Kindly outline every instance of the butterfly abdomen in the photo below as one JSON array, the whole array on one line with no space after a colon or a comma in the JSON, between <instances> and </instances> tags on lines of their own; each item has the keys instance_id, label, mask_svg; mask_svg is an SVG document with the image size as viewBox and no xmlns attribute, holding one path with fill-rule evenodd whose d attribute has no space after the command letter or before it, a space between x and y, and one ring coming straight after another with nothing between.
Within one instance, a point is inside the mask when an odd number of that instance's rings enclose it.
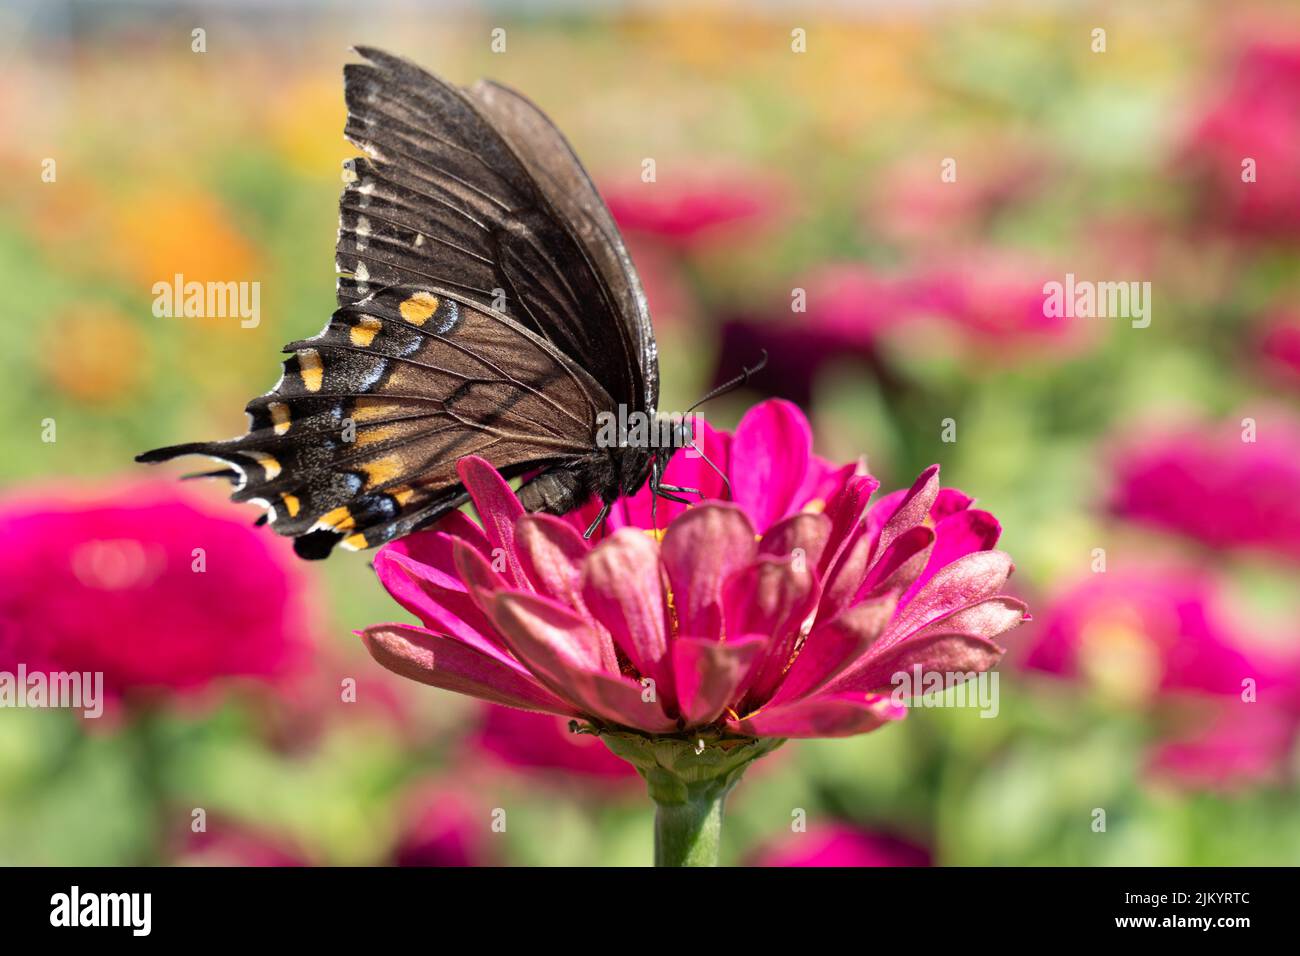
<instances>
[{"instance_id":1,"label":"butterfly abdomen","mask_svg":"<svg viewBox=\"0 0 1300 956\"><path fill-rule=\"evenodd\" d=\"M603 451L577 460L572 465L550 468L523 486L517 494L525 511L562 515L583 505L595 496L606 502L612 501L620 495L616 461Z\"/></svg>"}]
</instances>

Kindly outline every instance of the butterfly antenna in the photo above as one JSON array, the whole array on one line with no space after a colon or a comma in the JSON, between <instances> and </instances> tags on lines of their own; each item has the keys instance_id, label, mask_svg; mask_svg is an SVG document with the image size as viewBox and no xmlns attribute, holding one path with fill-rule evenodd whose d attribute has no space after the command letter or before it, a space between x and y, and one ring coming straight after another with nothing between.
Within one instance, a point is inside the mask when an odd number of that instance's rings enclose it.
<instances>
[{"instance_id":1,"label":"butterfly antenna","mask_svg":"<svg viewBox=\"0 0 1300 956\"><path fill-rule=\"evenodd\" d=\"M760 371L766 366L768 359L768 354L766 350L762 350L761 359L752 367L746 367L742 369L742 373L734 378L714 388L686 410L686 415L703 404L713 399L745 386L753 375Z\"/></svg>"},{"instance_id":2,"label":"butterfly antenna","mask_svg":"<svg viewBox=\"0 0 1300 956\"><path fill-rule=\"evenodd\" d=\"M733 497L730 483L726 475L709 459L700 446L699 446L692 440L687 444L697 452L702 460L720 477L726 488L728 499Z\"/></svg>"}]
</instances>

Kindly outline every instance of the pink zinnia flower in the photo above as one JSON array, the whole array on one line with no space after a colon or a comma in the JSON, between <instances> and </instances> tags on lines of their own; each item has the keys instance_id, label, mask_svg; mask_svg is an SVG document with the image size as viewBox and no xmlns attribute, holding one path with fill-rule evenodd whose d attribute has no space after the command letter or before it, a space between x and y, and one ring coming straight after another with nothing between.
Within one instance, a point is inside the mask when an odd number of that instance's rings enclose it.
<instances>
[{"instance_id":1,"label":"pink zinnia flower","mask_svg":"<svg viewBox=\"0 0 1300 956\"><path fill-rule=\"evenodd\" d=\"M872 179L871 193L863 217L871 234L882 233L891 240L933 249L938 245L974 240L987 233L1002 212L1037 193L1049 178L1049 163L1030 142L982 141L961 147L961 174L958 182L943 182L936 156L911 154L882 169Z\"/></svg>"},{"instance_id":2,"label":"pink zinnia flower","mask_svg":"<svg viewBox=\"0 0 1300 956\"><path fill-rule=\"evenodd\" d=\"M810 827L805 833L792 833L777 844L761 850L754 860L754 865L764 867L819 867L842 868L871 867L922 867L931 865L930 852L924 848L888 835L874 833L843 822Z\"/></svg>"},{"instance_id":3,"label":"pink zinnia flower","mask_svg":"<svg viewBox=\"0 0 1300 956\"><path fill-rule=\"evenodd\" d=\"M912 487L886 496L867 509L878 482L849 468L830 474L807 453L807 422L787 405L771 403L738 429L733 453L750 458L743 473L730 464L735 500L695 504L670 520L660 542L634 523L614 530L593 546L582 538L573 521L523 512L510 487L482 459L464 458L458 468L485 526L456 515L439 530L410 537L380 550L375 567L384 586L425 625L377 624L363 634L377 661L406 676L498 703L657 735L720 731L746 737L838 736L866 732L906 714L887 695L893 675L919 664L926 670L969 673L993 666L1004 651L993 640L1024 619L1024 604L999 592L1013 568L1008 556L992 549L1001 527L958 491L940 491L937 466L925 470ZM801 510L815 486L830 489L821 512Z\"/></svg>"},{"instance_id":4,"label":"pink zinnia flower","mask_svg":"<svg viewBox=\"0 0 1300 956\"><path fill-rule=\"evenodd\" d=\"M900 294L900 308L910 318L927 317L945 322L958 332L967 348L1002 362L1029 354L1040 355L1048 345L1054 353L1080 342L1089 333L1088 322L1047 314L1044 286L1048 280L1063 281L1065 271L1058 272L1045 264L1026 264L1020 256L1005 252L971 254L939 266L919 270Z\"/></svg>"},{"instance_id":5,"label":"pink zinnia flower","mask_svg":"<svg viewBox=\"0 0 1300 956\"><path fill-rule=\"evenodd\" d=\"M729 486L703 462L679 453L666 470L667 482L703 490L718 500L661 510L662 534L652 523L648 490L618 503L604 536L593 545L580 535L586 515L525 514L509 485L482 459L466 456L457 467L483 524L456 513L432 529L381 548L374 565L383 585L422 625L386 624L369 627L361 635L375 660L403 676L499 704L586 721L616 753L638 766L660 808L657 860L680 863L714 859L723 798L748 763L790 737L840 736L867 732L907 714L889 695L894 674L913 671L967 674L993 667L1004 651L994 640L1026 617L1024 604L999 592L1013 569L1009 556L993 549L1001 526L958 491L940 489L937 465L925 470L912 486L869 502L879 483L854 465L835 469L812 454L810 427L800 412L786 402L766 402L745 415L734 437L707 430L702 444L718 468L730 477Z\"/></svg>"},{"instance_id":6,"label":"pink zinnia flower","mask_svg":"<svg viewBox=\"0 0 1300 956\"><path fill-rule=\"evenodd\" d=\"M1117 449L1112 510L1124 518L1185 535L1215 549L1237 548L1265 551L1300 560L1300 424L1277 414L1258 416L1253 441L1244 441L1240 420L1207 427L1181 427L1154 435L1142 434Z\"/></svg>"},{"instance_id":7,"label":"pink zinnia flower","mask_svg":"<svg viewBox=\"0 0 1300 956\"><path fill-rule=\"evenodd\" d=\"M1097 323L1045 315L1044 281L1064 276L1043 266L1028 265L1008 253L970 255L938 267L921 267L904 274L882 274L855 264L827 264L792 283L806 292L806 312L792 312L789 298L774 303L767 311L731 314L722 318L722 339L714 372L715 384L733 376L732 357L768 352L768 364L753 386L802 402L812 401L821 371L831 364L857 359L889 392L907 385L898 360L909 352L920 352L932 358L940 348L979 359L971 368L998 368L1030 357L1067 356L1096 338Z\"/></svg>"},{"instance_id":8,"label":"pink zinnia flower","mask_svg":"<svg viewBox=\"0 0 1300 956\"><path fill-rule=\"evenodd\" d=\"M1150 758L1150 767L1154 772L1183 786L1219 790L1231 790L1280 780L1300 730L1300 702L1292 693L1289 708L1263 704L1232 701L1203 708L1204 717L1196 722L1190 732L1178 734L1156 746Z\"/></svg>"},{"instance_id":9,"label":"pink zinnia flower","mask_svg":"<svg viewBox=\"0 0 1300 956\"><path fill-rule=\"evenodd\" d=\"M56 671L103 672L105 693L112 699L136 692L195 692L222 678L276 679L295 671L307 648L304 587L285 542L251 527L242 513L225 504L208 504L167 484L127 484L109 494L83 498L72 494L40 493L10 497L0 503L0 670Z\"/></svg>"}]
</instances>

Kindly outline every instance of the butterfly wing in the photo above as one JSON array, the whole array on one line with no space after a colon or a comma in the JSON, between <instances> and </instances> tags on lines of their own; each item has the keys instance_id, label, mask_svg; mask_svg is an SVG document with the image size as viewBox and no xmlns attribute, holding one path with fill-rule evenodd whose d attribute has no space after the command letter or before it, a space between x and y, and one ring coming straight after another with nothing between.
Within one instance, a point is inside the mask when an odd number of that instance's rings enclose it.
<instances>
[{"instance_id":1,"label":"butterfly wing","mask_svg":"<svg viewBox=\"0 0 1300 956\"><path fill-rule=\"evenodd\" d=\"M635 342L644 379L646 410L657 409L659 381L657 348L646 297L628 251L611 213L566 138L541 110L521 93L493 81L480 79L467 93L513 147L548 200L573 230L618 304L618 318L627 326Z\"/></svg>"},{"instance_id":2,"label":"butterfly wing","mask_svg":"<svg viewBox=\"0 0 1300 956\"><path fill-rule=\"evenodd\" d=\"M498 307L584 367L609 395L632 410L653 410L657 399L657 357L644 296L610 215L567 143L536 107L501 86L481 85L470 92L455 88L404 59L363 46L356 51L368 62L345 66L346 137L368 155L348 162L348 181L340 201L340 232L336 252L341 306L387 285L413 283L451 289L482 305Z\"/></svg>"},{"instance_id":3,"label":"butterfly wing","mask_svg":"<svg viewBox=\"0 0 1300 956\"><path fill-rule=\"evenodd\" d=\"M136 460L155 463L191 453L211 456L229 464L236 489L232 499L262 504L276 532L295 537L295 548L303 557L325 557L336 543L353 550L371 547L429 524L467 500L455 469L462 455L482 455L507 475L588 457L595 447L596 415L609 407L609 395L587 372L543 338L509 318L448 290L395 285L340 307L319 335L289 344L282 379L272 391L248 403L249 433L232 440L183 444L145 453Z\"/></svg>"}]
</instances>

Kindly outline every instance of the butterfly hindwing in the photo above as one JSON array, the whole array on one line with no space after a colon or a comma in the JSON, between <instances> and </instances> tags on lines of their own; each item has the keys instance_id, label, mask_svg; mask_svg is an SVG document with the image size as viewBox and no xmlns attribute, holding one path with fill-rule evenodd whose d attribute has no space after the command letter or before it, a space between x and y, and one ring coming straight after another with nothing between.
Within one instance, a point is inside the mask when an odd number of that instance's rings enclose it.
<instances>
[{"instance_id":1,"label":"butterfly hindwing","mask_svg":"<svg viewBox=\"0 0 1300 956\"><path fill-rule=\"evenodd\" d=\"M463 455L484 455L505 473L582 458L593 450L597 412L607 406L608 396L589 375L543 339L508 318L445 290L397 285L337 309L321 334L285 346L291 352L275 390L248 403L249 434L228 441L187 444L146 453L140 460L160 461L186 454L206 454L228 463L236 470L234 500L262 503L276 531L295 537L300 555L322 558L336 542L352 549L369 548L431 522L466 500L454 466Z\"/></svg>"}]
</instances>

